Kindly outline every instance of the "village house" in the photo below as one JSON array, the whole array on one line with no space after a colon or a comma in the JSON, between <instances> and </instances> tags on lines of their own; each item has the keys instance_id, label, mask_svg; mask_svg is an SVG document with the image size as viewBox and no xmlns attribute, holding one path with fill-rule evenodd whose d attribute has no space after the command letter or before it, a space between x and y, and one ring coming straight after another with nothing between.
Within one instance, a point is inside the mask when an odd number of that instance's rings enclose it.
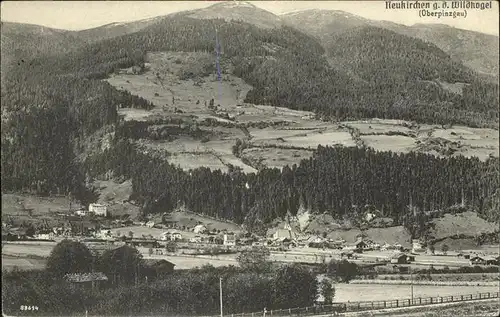
<instances>
[{"instance_id":1,"label":"village house","mask_svg":"<svg viewBox=\"0 0 500 317\"><path fill-rule=\"evenodd\" d=\"M235 246L236 244L236 237L235 235L230 233L231 234L224 234L223 239L223 244L229 246Z\"/></svg>"},{"instance_id":2,"label":"village house","mask_svg":"<svg viewBox=\"0 0 500 317\"><path fill-rule=\"evenodd\" d=\"M98 237L104 239L111 239L113 236L111 230L107 229L101 229L96 233L96 237Z\"/></svg>"},{"instance_id":3,"label":"village house","mask_svg":"<svg viewBox=\"0 0 500 317\"><path fill-rule=\"evenodd\" d=\"M413 239L412 242L412 251L413 253L424 252L425 250L422 245L421 241L418 239Z\"/></svg>"},{"instance_id":4,"label":"village house","mask_svg":"<svg viewBox=\"0 0 500 317\"><path fill-rule=\"evenodd\" d=\"M173 231L172 231L170 236L172 241L175 241L182 240L182 237L181 233L175 230Z\"/></svg>"},{"instance_id":5,"label":"village house","mask_svg":"<svg viewBox=\"0 0 500 317\"><path fill-rule=\"evenodd\" d=\"M87 215L88 211L84 209L78 209L80 210L76 210L75 213L77 215L82 217Z\"/></svg>"},{"instance_id":6,"label":"village house","mask_svg":"<svg viewBox=\"0 0 500 317\"><path fill-rule=\"evenodd\" d=\"M381 246L380 250L384 251L393 249L393 246L392 245L388 243L383 243L385 244Z\"/></svg>"},{"instance_id":7,"label":"village house","mask_svg":"<svg viewBox=\"0 0 500 317\"><path fill-rule=\"evenodd\" d=\"M202 240L201 236L197 235L195 236L189 240L189 242L194 243L201 243L202 241Z\"/></svg>"},{"instance_id":8,"label":"village house","mask_svg":"<svg viewBox=\"0 0 500 317\"><path fill-rule=\"evenodd\" d=\"M93 203L89 205L89 209L88 209L90 213L94 213L96 216L100 216L105 217L108 215L107 212L107 206L102 204Z\"/></svg>"},{"instance_id":9,"label":"village house","mask_svg":"<svg viewBox=\"0 0 500 317\"><path fill-rule=\"evenodd\" d=\"M53 232L49 230L42 230L44 231L39 231L35 236L36 239L41 240L53 240L55 236Z\"/></svg>"},{"instance_id":10,"label":"village house","mask_svg":"<svg viewBox=\"0 0 500 317\"><path fill-rule=\"evenodd\" d=\"M337 249L341 250L344 246L344 241L337 240L335 241L329 241L329 244L330 248Z\"/></svg>"},{"instance_id":11,"label":"village house","mask_svg":"<svg viewBox=\"0 0 500 317\"><path fill-rule=\"evenodd\" d=\"M486 265L486 260L484 258L477 256L475 256L470 259L470 265Z\"/></svg>"},{"instance_id":12,"label":"village house","mask_svg":"<svg viewBox=\"0 0 500 317\"><path fill-rule=\"evenodd\" d=\"M203 234L207 232L209 230L206 228L207 227L201 224L196 225L193 229L193 232L197 234Z\"/></svg>"},{"instance_id":13,"label":"village house","mask_svg":"<svg viewBox=\"0 0 500 317\"><path fill-rule=\"evenodd\" d=\"M364 241L362 239L358 238L356 242L348 244L344 247L344 250L351 250L355 252L360 253L362 252L370 249L369 245Z\"/></svg>"},{"instance_id":14,"label":"village house","mask_svg":"<svg viewBox=\"0 0 500 317\"><path fill-rule=\"evenodd\" d=\"M160 236L159 239L162 241L170 241L171 239L171 235L170 231L165 231L167 232L163 232Z\"/></svg>"},{"instance_id":15,"label":"village house","mask_svg":"<svg viewBox=\"0 0 500 317\"><path fill-rule=\"evenodd\" d=\"M491 256L492 257L486 257L485 260L485 264L488 265L499 265L498 259Z\"/></svg>"},{"instance_id":16,"label":"village house","mask_svg":"<svg viewBox=\"0 0 500 317\"><path fill-rule=\"evenodd\" d=\"M318 236L314 235L307 239L305 243L308 247L317 248L324 248L328 246L328 244L326 240Z\"/></svg>"},{"instance_id":17,"label":"village house","mask_svg":"<svg viewBox=\"0 0 500 317\"><path fill-rule=\"evenodd\" d=\"M153 221L147 221L145 225L150 228L153 228L155 224L155 222Z\"/></svg>"}]
</instances>

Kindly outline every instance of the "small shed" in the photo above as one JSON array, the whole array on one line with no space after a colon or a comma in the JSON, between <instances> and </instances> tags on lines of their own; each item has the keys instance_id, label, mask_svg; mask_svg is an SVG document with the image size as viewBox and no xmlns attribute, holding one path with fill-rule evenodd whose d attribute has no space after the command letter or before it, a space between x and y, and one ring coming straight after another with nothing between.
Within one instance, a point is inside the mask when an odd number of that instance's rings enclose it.
<instances>
[{"instance_id":1,"label":"small shed","mask_svg":"<svg viewBox=\"0 0 500 317\"><path fill-rule=\"evenodd\" d=\"M171 262L164 259L143 259L143 274L149 278L153 279L164 276L170 274L174 272L175 264Z\"/></svg>"},{"instance_id":2,"label":"small shed","mask_svg":"<svg viewBox=\"0 0 500 317\"><path fill-rule=\"evenodd\" d=\"M390 263L399 264L408 264L408 259L406 254L400 253L402 254L396 254L392 256L391 255Z\"/></svg>"}]
</instances>

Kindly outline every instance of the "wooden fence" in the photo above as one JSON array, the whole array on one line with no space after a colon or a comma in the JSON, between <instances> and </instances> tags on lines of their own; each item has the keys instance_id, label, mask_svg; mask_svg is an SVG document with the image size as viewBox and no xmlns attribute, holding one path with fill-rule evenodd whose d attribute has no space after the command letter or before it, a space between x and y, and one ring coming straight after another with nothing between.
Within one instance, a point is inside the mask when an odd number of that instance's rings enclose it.
<instances>
[{"instance_id":1,"label":"wooden fence","mask_svg":"<svg viewBox=\"0 0 500 317\"><path fill-rule=\"evenodd\" d=\"M224 315L230 317L260 317L283 316L308 316L326 314L333 316L337 316L345 312L351 312L375 310L391 308L397 308L447 303L471 301L475 300L499 298L499 292L488 292L486 293L481 293L462 295L456 295L441 297L432 297L422 298L404 299L380 301L366 301L354 302L334 303L331 305L319 305L308 307L294 308L277 310L273 310L248 313L229 314L225 313Z\"/></svg>"}]
</instances>

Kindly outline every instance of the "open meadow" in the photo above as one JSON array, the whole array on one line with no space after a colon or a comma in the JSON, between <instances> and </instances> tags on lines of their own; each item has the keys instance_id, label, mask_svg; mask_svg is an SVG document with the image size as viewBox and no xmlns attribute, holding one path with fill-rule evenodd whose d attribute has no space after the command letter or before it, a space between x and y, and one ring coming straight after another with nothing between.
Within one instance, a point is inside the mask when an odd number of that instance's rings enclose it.
<instances>
[{"instance_id":1,"label":"open meadow","mask_svg":"<svg viewBox=\"0 0 500 317\"><path fill-rule=\"evenodd\" d=\"M407 299L411 298L411 289L410 285L400 285L360 284L348 284L340 283L335 285L336 291L334 301L338 302L357 301L377 301L401 299ZM463 295L484 292L498 292L498 286L441 286L413 285L413 292L414 298L419 298L458 295Z\"/></svg>"},{"instance_id":2,"label":"open meadow","mask_svg":"<svg viewBox=\"0 0 500 317\"><path fill-rule=\"evenodd\" d=\"M148 121L175 117L188 121L200 122L208 118L232 126L221 133L218 126L200 128L205 136L204 140L178 136L173 140L165 141L137 140L138 143L159 151L167 150L170 154L163 158L187 171L201 166L226 171L230 165L241 167L245 173L254 172L263 166L281 168L286 165L298 164L300 160L309 158L318 145L367 146L379 151L410 152L414 151L441 156L475 156L482 160L492 156L499 156L498 133L491 129L480 129L457 126L421 125L400 120L374 119L333 123L317 120L312 112L293 110L277 107L244 103L245 97L252 87L231 73L232 65L225 65L222 81L218 82L211 69L213 62L206 53L182 52L149 52L147 56L146 71L137 74L129 69L121 70L105 80L117 88L141 97L153 103L153 110L123 108L118 110L125 120ZM238 157L230 151L237 139L244 140L249 144ZM242 132L239 126L247 126L247 132ZM209 106L212 99L215 105Z\"/></svg>"},{"instance_id":3,"label":"open meadow","mask_svg":"<svg viewBox=\"0 0 500 317\"><path fill-rule=\"evenodd\" d=\"M492 300L473 302L454 303L453 305L440 305L439 307L435 306L429 307L415 308L399 311L392 312L388 311L361 314L358 316L382 316L405 317L451 317L466 316L477 317L498 316L500 313L500 307L497 299Z\"/></svg>"}]
</instances>

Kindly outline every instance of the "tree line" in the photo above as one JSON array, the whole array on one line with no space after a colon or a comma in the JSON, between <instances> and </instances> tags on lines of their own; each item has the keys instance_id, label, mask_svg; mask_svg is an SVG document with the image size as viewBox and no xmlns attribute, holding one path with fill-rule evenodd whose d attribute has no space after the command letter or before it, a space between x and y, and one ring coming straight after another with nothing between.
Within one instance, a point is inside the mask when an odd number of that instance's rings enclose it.
<instances>
[{"instance_id":1,"label":"tree line","mask_svg":"<svg viewBox=\"0 0 500 317\"><path fill-rule=\"evenodd\" d=\"M282 170L266 168L256 173L245 174L236 169L224 174L219 170L212 171L207 168L200 168L186 172L162 159L149 157L139 147L125 140L117 140L113 147L103 153L89 157L84 165L91 178L110 170L117 176L121 175L132 179L133 189L132 198L142 205L144 214L168 212L182 205L198 213L234 221L251 227L254 222L269 223L276 218L283 218L289 213L296 215L300 207L318 213L327 212L335 218L354 218L368 208L376 208L384 217L392 217L396 223L411 226L415 224L425 225L423 211L445 210L452 206L463 204L467 208L477 211L489 220L497 220L495 209L497 205L495 196L498 190L499 160L495 157L483 162L475 158L456 157L444 159L430 155L413 153L399 154L388 152L377 152L368 148L318 147L312 158L302 160L299 165L285 166Z\"/></svg>"},{"instance_id":2,"label":"tree line","mask_svg":"<svg viewBox=\"0 0 500 317\"><path fill-rule=\"evenodd\" d=\"M20 305L35 305L40 307L39 312L45 315L68 315L85 313L103 315L146 314L162 313L168 316L214 314L219 313L219 278L223 279L223 294L224 310L226 314L287 308L312 306L319 291L315 273L297 264L276 266L265 272L231 266L218 268L209 265L189 270L182 270L160 276L156 278L144 279L144 273L136 278L143 259L135 248L125 246L115 250L106 251L100 257L94 258L86 246L78 242L65 240L56 245L48 259L46 270L21 272L22 271L3 272L2 295L4 312L19 315ZM95 289L77 287L63 280L66 273L81 273L103 271L111 281L115 273L123 283L106 283ZM321 287L333 297L332 287Z\"/></svg>"}]
</instances>

